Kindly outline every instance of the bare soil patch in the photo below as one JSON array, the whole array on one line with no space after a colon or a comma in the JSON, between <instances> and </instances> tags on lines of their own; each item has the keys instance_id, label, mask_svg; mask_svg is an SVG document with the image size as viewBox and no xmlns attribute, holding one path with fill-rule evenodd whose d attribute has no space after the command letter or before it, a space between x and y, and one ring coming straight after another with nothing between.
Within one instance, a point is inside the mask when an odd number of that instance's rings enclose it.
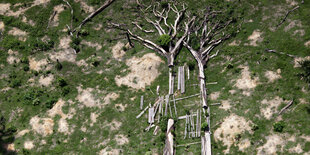
<instances>
[{"instance_id":1,"label":"bare soil patch","mask_svg":"<svg viewBox=\"0 0 310 155\"><path fill-rule=\"evenodd\" d=\"M234 86L235 86L239 89L240 89L244 90L243 94L247 96L248 96L252 93L248 90L254 89L257 86L259 78L257 77L252 78L251 76L251 72L249 71L249 67L247 66L241 66L238 68L242 68L241 76L240 78L236 80L236 82Z\"/></svg>"},{"instance_id":2,"label":"bare soil patch","mask_svg":"<svg viewBox=\"0 0 310 155\"><path fill-rule=\"evenodd\" d=\"M39 61L34 58L29 57L28 59L29 61L29 68L32 70L38 71L48 69L52 68L50 67L52 66L47 64L49 64L47 60L48 59L43 59L39 60Z\"/></svg>"},{"instance_id":3,"label":"bare soil patch","mask_svg":"<svg viewBox=\"0 0 310 155\"><path fill-rule=\"evenodd\" d=\"M25 141L24 146L24 148L30 150L34 148L34 146L33 141Z\"/></svg>"},{"instance_id":4,"label":"bare soil patch","mask_svg":"<svg viewBox=\"0 0 310 155\"><path fill-rule=\"evenodd\" d=\"M58 49L61 51L55 52L51 52L49 55L50 58L54 61L58 60L57 59L62 62L65 61L71 62L75 62L76 58L76 54L75 50L70 47L71 39L69 36L66 36L60 39L60 43Z\"/></svg>"},{"instance_id":5,"label":"bare soil patch","mask_svg":"<svg viewBox=\"0 0 310 155\"><path fill-rule=\"evenodd\" d=\"M19 57L19 53L16 51L12 51L10 48L8 51L9 56L7 58L8 65L9 64L19 63L20 61Z\"/></svg>"},{"instance_id":6,"label":"bare soil patch","mask_svg":"<svg viewBox=\"0 0 310 155\"><path fill-rule=\"evenodd\" d=\"M307 56L303 58L302 57L298 57L294 59L294 66L295 68L300 67L301 67L300 62L307 60L310 60L310 56Z\"/></svg>"},{"instance_id":7,"label":"bare soil patch","mask_svg":"<svg viewBox=\"0 0 310 155\"><path fill-rule=\"evenodd\" d=\"M21 131L20 131L16 134L15 138L17 138L21 137L30 132L30 130L26 129Z\"/></svg>"},{"instance_id":8,"label":"bare soil patch","mask_svg":"<svg viewBox=\"0 0 310 155\"><path fill-rule=\"evenodd\" d=\"M128 143L129 141L129 139L125 136L121 134L119 134L115 136L115 141L116 141L118 145L123 145Z\"/></svg>"},{"instance_id":9,"label":"bare soil patch","mask_svg":"<svg viewBox=\"0 0 310 155\"><path fill-rule=\"evenodd\" d=\"M119 129L122 124L121 122L114 120L112 122L107 124L108 127L110 127L110 130L114 131L119 130Z\"/></svg>"},{"instance_id":10,"label":"bare soil patch","mask_svg":"<svg viewBox=\"0 0 310 155\"><path fill-rule=\"evenodd\" d=\"M293 28L297 27L301 28L299 27L302 27L301 21L299 20L289 20L288 19L289 23L286 27L285 25L284 31L287 32Z\"/></svg>"},{"instance_id":11,"label":"bare soil patch","mask_svg":"<svg viewBox=\"0 0 310 155\"><path fill-rule=\"evenodd\" d=\"M149 53L144 55L144 56L140 58L134 57L126 61L126 65L128 65L131 72L127 75L123 77L117 76L116 75L115 79L117 86L126 85L135 89L144 89L146 85L150 85L159 75L160 73L157 68L158 68L161 63L163 62L160 57L157 56L153 53Z\"/></svg>"},{"instance_id":12,"label":"bare soil patch","mask_svg":"<svg viewBox=\"0 0 310 155\"><path fill-rule=\"evenodd\" d=\"M223 100L222 103L219 108L222 109L224 109L226 111L230 109L231 107L231 101L229 100Z\"/></svg>"},{"instance_id":13,"label":"bare soil patch","mask_svg":"<svg viewBox=\"0 0 310 155\"><path fill-rule=\"evenodd\" d=\"M238 146L239 150L243 152L245 152L245 149L249 148L251 145L251 143L249 139L244 139L240 141L237 146Z\"/></svg>"},{"instance_id":14,"label":"bare soil patch","mask_svg":"<svg viewBox=\"0 0 310 155\"><path fill-rule=\"evenodd\" d=\"M83 9L85 13L90 13L95 11L93 7L88 5L84 0L73 0L77 3L80 3L82 8Z\"/></svg>"},{"instance_id":15,"label":"bare soil patch","mask_svg":"<svg viewBox=\"0 0 310 155\"><path fill-rule=\"evenodd\" d=\"M13 27L9 32L8 30L8 34L11 35L18 37L19 40L22 41L26 41L28 33L19 29L15 27Z\"/></svg>"},{"instance_id":16,"label":"bare soil patch","mask_svg":"<svg viewBox=\"0 0 310 155\"><path fill-rule=\"evenodd\" d=\"M265 118L269 120L269 118L270 120L273 114L278 112L278 110L277 110L280 105L284 102L283 99L278 96L277 95L274 99L270 100L269 101L265 99L261 102L263 107L260 109L261 113Z\"/></svg>"},{"instance_id":17,"label":"bare soil patch","mask_svg":"<svg viewBox=\"0 0 310 155\"><path fill-rule=\"evenodd\" d=\"M307 47L310 47L310 40L306 42L303 44ZM0 22L0 24L1 24L1 23Z\"/></svg>"},{"instance_id":18,"label":"bare soil patch","mask_svg":"<svg viewBox=\"0 0 310 155\"><path fill-rule=\"evenodd\" d=\"M94 95L91 93L95 90L92 88L83 89L79 86L78 88L77 86L78 91L78 95L76 99L84 105L84 106L89 107L93 107L98 106L100 105L100 101L97 99L95 99Z\"/></svg>"},{"instance_id":19,"label":"bare soil patch","mask_svg":"<svg viewBox=\"0 0 310 155\"><path fill-rule=\"evenodd\" d=\"M250 127L252 123L251 121L247 121L245 118L238 116L234 114L231 114L231 115L225 118L224 118L223 122L220 127L215 130L214 135L215 141L222 141L225 146L227 146L227 149L225 150L224 151L225 154L229 153L230 147L235 144L236 146L236 136L241 134L247 131L250 132L251 132L251 127ZM243 147L244 150L247 147Z\"/></svg>"},{"instance_id":20,"label":"bare soil patch","mask_svg":"<svg viewBox=\"0 0 310 155\"><path fill-rule=\"evenodd\" d=\"M98 43L95 43L83 40L81 43L82 44L96 49L97 51L101 49L102 47L103 46Z\"/></svg>"},{"instance_id":21,"label":"bare soil patch","mask_svg":"<svg viewBox=\"0 0 310 155\"><path fill-rule=\"evenodd\" d=\"M210 94L210 99L213 100L217 100L220 95L220 92L214 92Z\"/></svg>"},{"instance_id":22,"label":"bare soil patch","mask_svg":"<svg viewBox=\"0 0 310 155\"><path fill-rule=\"evenodd\" d=\"M227 45L231 46L239 46L241 42L240 40L235 40Z\"/></svg>"},{"instance_id":23,"label":"bare soil patch","mask_svg":"<svg viewBox=\"0 0 310 155\"><path fill-rule=\"evenodd\" d=\"M295 137L287 134L271 134L273 135L266 136L266 138L267 142L262 146L259 147L255 150L259 151L257 153L258 155L273 154L277 154L277 152L283 152L283 150L285 146L288 141L295 141Z\"/></svg>"},{"instance_id":24,"label":"bare soil patch","mask_svg":"<svg viewBox=\"0 0 310 155\"><path fill-rule=\"evenodd\" d=\"M277 72L270 71L266 71L265 73L265 77L268 78L269 82L271 82L271 83L278 79L282 78L281 74L281 70L279 69L278 68Z\"/></svg>"},{"instance_id":25,"label":"bare soil patch","mask_svg":"<svg viewBox=\"0 0 310 155\"><path fill-rule=\"evenodd\" d=\"M43 136L45 136L49 135L53 133L53 129L54 123L53 119L49 118L40 118L37 116L33 116L35 117L32 117L30 121L30 125L31 125L33 130L37 133Z\"/></svg>"},{"instance_id":26,"label":"bare soil patch","mask_svg":"<svg viewBox=\"0 0 310 155\"><path fill-rule=\"evenodd\" d=\"M99 115L95 113L91 113L90 118L91 122L90 126L93 126L94 122L95 124L97 120L97 118Z\"/></svg>"},{"instance_id":27,"label":"bare soil patch","mask_svg":"<svg viewBox=\"0 0 310 155\"><path fill-rule=\"evenodd\" d=\"M248 45L253 46L258 46L257 42L258 43L259 43L263 41L263 38L261 37L262 33L260 30L254 30L252 34L248 37L248 39L250 42L250 44Z\"/></svg>"},{"instance_id":28,"label":"bare soil patch","mask_svg":"<svg viewBox=\"0 0 310 155\"><path fill-rule=\"evenodd\" d=\"M0 22L0 31L4 31L5 26L3 22L1 20Z\"/></svg>"},{"instance_id":29,"label":"bare soil patch","mask_svg":"<svg viewBox=\"0 0 310 155\"><path fill-rule=\"evenodd\" d=\"M122 104L115 104L115 108L118 110L122 112L126 110L124 109L128 106L126 104L125 106Z\"/></svg>"},{"instance_id":30,"label":"bare soil patch","mask_svg":"<svg viewBox=\"0 0 310 155\"><path fill-rule=\"evenodd\" d=\"M59 25L59 17L60 13L64 11L65 7L63 4L62 4L55 6L53 9L54 13L55 11L56 13L52 19L53 13L50 18L51 19L52 17L51 23L50 21L50 26L53 27L55 27Z\"/></svg>"},{"instance_id":31,"label":"bare soil patch","mask_svg":"<svg viewBox=\"0 0 310 155\"><path fill-rule=\"evenodd\" d=\"M117 44L112 47L112 54L113 58L119 60L125 55L125 50L124 52L123 48L125 44L121 42L117 42Z\"/></svg>"},{"instance_id":32,"label":"bare soil patch","mask_svg":"<svg viewBox=\"0 0 310 155\"><path fill-rule=\"evenodd\" d=\"M41 76L40 77L39 81L40 85L45 86L49 86L52 82L54 80L54 76L51 74L47 75L49 76L44 77L43 75Z\"/></svg>"},{"instance_id":33,"label":"bare soil patch","mask_svg":"<svg viewBox=\"0 0 310 155\"><path fill-rule=\"evenodd\" d=\"M111 147L107 147L103 149L99 152L99 155L117 155L121 154L121 150L119 149L112 149Z\"/></svg>"}]
</instances>

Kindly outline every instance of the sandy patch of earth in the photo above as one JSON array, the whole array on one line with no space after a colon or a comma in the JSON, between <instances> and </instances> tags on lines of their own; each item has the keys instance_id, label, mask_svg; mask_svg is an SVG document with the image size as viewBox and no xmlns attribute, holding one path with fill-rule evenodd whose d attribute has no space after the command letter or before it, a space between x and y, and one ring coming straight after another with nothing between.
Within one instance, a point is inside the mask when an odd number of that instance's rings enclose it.
<instances>
[{"instance_id":1,"label":"sandy patch of earth","mask_svg":"<svg viewBox=\"0 0 310 155\"><path fill-rule=\"evenodd\" d=\"M118 145L123 145L128 143L129 141L129 139L125 136L121 134L115 136L115 140Z\"/></svg>"},{"instance_id":2,"label":"sandy patch of earth","mask_svg":"<svg viewBox=\"0 0 310 155\"><path fill-rule=\"evenodd\" d=\"M149 53L144 55L142 58L134 57L126 61L126 65L130 67L129 68L131 72L125 76L124 77L116 76L115 79L117 86L126 85L135 89L144 89L146 85L150 85L157 77L160 73L157 68L158 68L161 63L163 62L160 57L153 53Z\"/></svg>"},{"instance_id":3,"label":"sandy patch of earth","mask_svg":"<svg viewBox=\"0 0 310 155\"><path fill-rule=\"evenodd\" d=\"M220 127L215 130L214 135L215 141L222 141L225 146L227 146L227 149L225 150L224 151L225 154L229 153L230 147L237 142L236 137L236 136L241 134L247 131L250 132L251 132L251 126L252 122L251 121L247 121L245 118L238 116L234 114L231 114L231 115L225 118L224 118L223 122ZM244 150L247 147L243 147Z\"/></svg>"},{"instance_id":4,"label":"sandy patch of earth","mask_svg":"<svg viewBox=\"0 0 310 155\"><path fill-rule=\"evenodd\" d=\"M102 47L103 46L97 43L89 42L84 40L80 43L82 44L96 49L97 51L101 49Z\"/></svg>"},{"instance_id":5,"label":"sandy patch of earth","mask_svg":"<svg viewBox=\"0 0 310 155\"><path fill-rule=\"evenodd\" d=\"M104 97L104 104L102 105L107 105L111 103L111 100L116 100L119 96L120 95L113 92L108 94Z\"/></svg>"},{"instance_id":6,"label":"sandy patch of earth","mask_svg":"<svg viewBox=\"0 0 310 155\"><path fill-rule=\"evenodd\" d=\"M51 18L50 26L55 27L59 25L59 17L60 13L64 11L65 7L63 4L62 4L55 6L53 9L54 12L56 12L55 16L54 13L51 15L50 20Z\"/></svg>"},{"instance_id":7,"label":"sandy patch of earth","mask_svg":"<svg viewBox=\"0 0 310 155\"><path fill-rule=\"evenodd\" d=\"M14 51L10 49L8 51L9 57L8 55L7 60L8 64L10 64L19 63L20 61L19 57L18 59L19 53L16 51Z\"/></svg>"},{"instance_id":8,"label":"sandy patch of earth","mask_svg":"<svg viewBox=\"0 0 310 155\"><path fill-rule=\"evenodd\" d=\"M263 40L262 36L261 38L262 32L259 31L261 30L254 30L252 34L248 37L248 40L250 40L250 44L248 45L253 46L258 46L257 42L258 43L259 43L263 41Z\"/></svg>"},{"instance_id":9,"label":"sandy patch of earth","mask_svg":"<svg viewBox=\"0 0 310 155\"><path fill-rule=\"evenodd\" d=\"M46 77L42 76L44 75L40 76L39 81L39 83L43 86L49 86L52 82L54 80L54 76L51 74L50 74Z\"/></svg>"},{"instance_id":10,"label":"sandy patch of earth","mask_svg":"<svg viewBox=\"0 0 310 155\"><path fill-rule=\"evenodd\" d=\"M49 64L47 60L48 59L42 59L38 61L34 58L29 57L28 59L29 61L29 66L30 70L32 70L39 71L44 69L48 70L52 67L47 64Z\"/></svg>"},{"instance_id":11,"label":"sandy patch of earth","mask_svg":"<svg viewBox=\"0 0 310 155\"><path fill-rule=\"evenodd\" d=\"M30 130L26 129L21 131L20 131L16 134L15 138L17 138L21 137L30 132Z\"/></svg>"},{"instance_id":12,"label":"sandy patch of earth","mask_svg":"<svg viewBox=\"0 0 310 155\"><path fill-rule=\"evenodd\" d=\"M286 4L287 3L292 6L294 6L298 4L295 0L286 0Z\"/></svg>"},{"instance_id":13,"label":"sandy patch of earth","mask_svg":"<svg viewBox=\"0 0 310 155\"><path fill-rule=\"evenodd\" d=\"M295 68L300 67L301 67L300 62L308 60L310 60L310 56L307 56L303 58L301 57L294 58L294 66Z\"/></svg>"},{"instance_id":14,"label":"sandy patch of earth","mask_svg":"<svg viewBox=\"0 0 310 155\"><path fill-rule=\"evenodd\" d=\"M1 20L0 23L0 31L4 31L5 24L4 26L4 24Z\"/></svg>"},{"instance_id":15,"label":"sandy patch of earth","mask_svg":"<svg viewBox=\"0 0 310 155\"><path fill-rule=\"evenodd\" d=\"M249 68L248 66L242 66L238 68L242 68L241 76L242 77L236 80L236 84L233 86L235 86L240 89L245 90L252 89L256 87L258 83L259 78L257 77L252 78L250 73Z\"/></svg>"},{"instance_id":16,"label":"sandy patch of earth","mask_svg":"<svg viewBox=\"0 0 310 155\"><path fill-rule=\"evenodd\" d=\"M95 90L92 88L81 89L83 88L79 86L78 88L77 86L78 92L78 96L75 98L85 106L88 107L92 107L99 106L100 104L100 103L99 99L95 99L94 95L91 93Z\"/></svg>"},{"instance_id":17,"label":"sandy patch of earth","mask_svg":"<svg viewBox=\"0 0 310 155\"><path fill-rule=\"evenodd\" d=\"M22 22L23 22L32 26L35 26L35 24L33 20L29 20L24 16L23 15Z\"/></svg>"},{"instance_id":18,"label":"sandy patch of earth","mask_svg":"<svg viewBox=\"0 0 310 155\"><path fill-rule=\"evenodd\" d=\"M31 6L29 7L21 7L15 12L10 9L11 5L12 4L6 3L0 3L0 13L1 15L10 16L18 17L19 15L23 14L29 9L35 6L43 4L44 5L50 1L51 0L35 0ZM15 7L17 7L17 5L12 6Z\"/></svg>"},{"instance_id":19,"label":"sandy patch of earth","mask_svg":"<svg viewBox=\"0 0 310 155\"><path fill-rule=\"evenodd\" d=\"M97 120L97 118L99 115L95 113L91 113L90 118L91 122L90 126L93 126L94 122L95 124Z\"/></svg>"},{"instance_id":20,"label":"sandy patch of earth","mask_svg":"<svg viewBox=\"0 0 310 155\"><path fill-rule=\"evenodd\" d=\"M74 49L70 47L71 40L70 36L65 36L60 39L60 43L58 49L61 51L55 52L51 52L49 55L50 58L54 61L58 60L57 59L62 62L65 61L71 62L75 62L76 58L76 53Z\"/></svg>"},{"instance_id":21,"label":"sandy patch of earth","mask_svg":"<svg viewBox=\"0 0 310 155\"><path fill-rule=\"evenodd\" d=\"M226 111L230 109L231 107L231 101L227 100L223 100L219 108L222 109L224 109Z\"/></svg>"},{"instance_id":22,"label":"sandy patch of earth","mask_svg":"<svg viewBox=\"0 0 310 155\"><path fill-rule=\"evenodd\" d=\"M102 28L102 24L98 24L94 26L93 29L97 31L98 31Z\"/></svg>"},{"instance_id":23,"label":"sandy patch of earth","mask_svg":"<svg viewBox=\"0 0 310 155\"><path fill-rule=\"evenodd\" d=\"M124 109L128 106L126 104L125 106L122 104L115 104L115 108L122 112L126 110Z\"/></svg>"},{"instance_id":24,"label":"sandy patch of earth","mask_svg":"<svg viewBox=\"0 0 310 155\"><path fill-rule=\"evenodd\" d=\"M8 30L8 34L11 35L18 37L19 40L22 41L26 41L28 33L19 29L15 27L13 27L9 32Z\"/></svg>"},{"instance_id":25,"label":"sandy patch of earth","mask_svg":"<svg viewBox=\"0 0 310 155\"><path fill-rule=\"evenodd\" d=\"M33 141L26 141L24 144L24 148L30 150L33 148L34 148L34 146Z\"/></svg>"},{"instance_id":26,"label":"sandy patch of earth","mask_svg":"<svg viewBox=\"0 0 310 155\"><path fill-rule=\"evenodd\" d=\"M84 12L86 13L90 13L95 11L93 7L88 5L84 0L73 0L77 3L80 3L82 8L82 10L86 11Z\"/></svg>"},{"instance_id":27,"label":"sandy patch of earth","mask_svg":"<svg viewBox=\"0 0 310 155\"><path fill-rule=\"evenodd\" d=\"M270 71L266 71L265 73L265 77L268 78L269 82L273 82L278 79L282 78L281 74L281 70L279 69L278 68L277 72Z\"/></svg>"},{"instance_id":28,"label":"sandy patch of earth","mask_svg":"<svg viewBox=\"0 0 310 155\"><path fill-rule=\"evenodd\" d=\"M227 45L231 46L239 46L241 42L240 40L235 40Z\"/></svg>"},{"instance_id":29,"label":"sandy patch of earth","mask_svg":"<svg viewBox=\"0 0 310 155\"><path fill-rule=\"evenodd\" d=\"M32 117L30 121L30 125L31 125L33 130L37 133L43 136L45 136L49 135L53 133L53 129L54 123L53 119L49 118L40 118L37 116L33 116L35 117Z\"/></svg>"},{"instance_id":30,"label":"sandy patch of earth","mask_svg":"<svg viewBox=\"0 0 310 155\"><path fill-rule=\"evenodd\" d=\"M303 150L300 144L297 144L297 146L290 148L289 151L291 153L295 153L300 154L304 151Z\"/></svg>"},{"instance_id":31,"label":"sandy patch of earth","mask_svg":"<svg viewBox=\"0 0 310 155\"><path fill-rule=\"evenodd\" d=\"M239 142L237 146L238 146L239 150L240 151L245 152L245 148L246 149L251 146L251 143L249 139L243 139L243 140Z\"/></svg>"},{"instance_id":32,"label":"sandy patch of earth","mask_svg":"<svg viewBox=\"0 0 310 155\"><path fill-rule=\"evenodd\" d=\"M220 95L220 92L214 92L210 94L210 99L213 100L217 100Z\"/></svg>"},{"instance_id":33,"label":"sandy patch of earth","mask_svg":"<svg viewBox=\"0 0 310 155\"><path fill-rule=\"evenodd\" d=\"M303 44L307 47L310 47L310 41L308 41ZM0 24L1 24L1 23L0 22Z\"/></svg>"},{"instance_id":34,"label":"sandy patch of earth","mask_svg":"<svg viewBox=\"0 0 310 155\"><path fill-rule=\"evenodd\" d=\"M257 148L257 154L260 155L273 154L277 154L277 152L283 152L283 150L285 146L288 141L293 141L295 140L294 136L290 136L286 134L273 134L265 137L267 141L264 145Z\"/></svg>"},{"instance_id":35,"label":"sandy patch of earth","mask_svg":"<svg viewBox=\"0 0 310 155\"><path fill-rule=\"evenodd\" d=\"M113 58L119 60L125 55L125 50L124 52L123 48L125 44L121 42L118 42L117 44L112 47L112 54Z\"/></svg>"},{"instance_id":36,"label":"sandy patch of earth","mask_svg":"<svg viewBox=\"0 0 310 155\"><path fill-rule=\"evenodd\" d=\"M15 146L13 142L12 144L8 144L6 147L7 151L15 151Z\"/></svg>"},{"instance_id":37,"label":"sandy patch of earth","mask_svg":"<svg viewBox=\"0 0 310 155\"><path fill-rule=\"evenodd\" d=\"M122 124L121 122L114 120L112 122L107 124L108 127L110 127L110 130L115 131L119 129Z\"/></svg>"},{"instance_id":38,"label":"sandy patch of earth","mask_svg":"<svg viewBox=\"0 0 310 155\"><path fill-rule=\"evenodd\" d=\"M278 108L281 104L282 103L284 102L283 99L278 96L277 95L274 99L270 100L269 101L265 99L261 102L263 106L264 107L260 108L261 113L265 118L269 120L269 118L270 120L273 114L278 112Z\"/></svg>"},{"instance_id":39,"label":"sandy patch of earth","mask_svg":"<svg viewBox=\"0 0 310 155\"><path fill-rule=\"evenodd\" d=\"M286 27L285 25L284 31L286 32L290 30L295 27L302 27L302 24L300 20L294 20L290 21L289 19L289 23Z\"/></svg>"},{"instance_id":40,"label":"sandy patch of earth","mask_svg":"<svg viewBox=\"0 0 310 155\"><path fill-rule=\"evenodd\" d=\"M121 150L119 149L113 149L109 147L107 147L103 149L99 152L99 155L117 155L121 154Z\"/></svg>"}]
</instances>

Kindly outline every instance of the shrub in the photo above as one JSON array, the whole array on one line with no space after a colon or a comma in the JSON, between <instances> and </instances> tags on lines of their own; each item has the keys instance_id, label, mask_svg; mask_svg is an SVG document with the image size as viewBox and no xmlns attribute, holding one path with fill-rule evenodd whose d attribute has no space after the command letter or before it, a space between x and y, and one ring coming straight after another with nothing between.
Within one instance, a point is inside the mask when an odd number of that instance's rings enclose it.
<instances>
[{"instance_id":1,"label":"shrub","mask_svg":"<svg viewBox=\"0 0 310 155\"><path fill-rule=\"evenodd\" d=\"M63 87L61 93L62 96L67 96L65 95L69 94L70 90L70 88L66 86L67 87Z\"/></svg>"},{"instance_id":2,"label":"shrub","mask_svg":"<svg viewBox=\"0 0 310 155\"><path fill-rule=\"evenodd\" d=\"M279 133L283 132L283 130L285 126L285 122L281 121L279 122L277 122L273 124L273 130L276 132L281 132Z\"/></svg>"},{"instance_id":3,"label":"shrub","mask_svg":"<svg viewBox=\"0 0 310 155\"><path fill-rule=\"evenodd\" d=\"M56 70L60 71L63 67L61 63L57 60L57 63L55 67L56 67Z\"/></svg>"},{"instance_id":4,"label":"shrub","mask_svg":"<svg viewBox=\"0 0 310 155\"><path fill-rule=\"evenodd\" d=\"M29 66L27 65L23 67L24 72L25 71L29 71Z\"/></svg>"},{"instance_id":5,"label":"shrub","mask_svg":"<svg viewBox=\"0 0 310 155\"><path fill-rule=\"evenodd\" d=\"M52 99L47 100L47 102L45 104L46 108L51 109L57 101L58 100L54 98Z\"/></svg>"},{"instance_id":6,"label":"shrub","mask_svg":"<svg viewBox=\"0 0 310 155\"><path fill-rule=\"evenodd\" d=\"M60 77L60 78L57 79L58 86L63 87L67 85L67 83L64 79Z\"/></svg>"},{"instance_id":7,"label":"shrub","mask_svg":"<svg viewBox=\"0 0 310 155\"><path fill-rule=\"evenodd\" d=\"M304 61L300 62L302 73L298 74L302 77L303 80L310 84L310 61L308 60L306 61Z\"/></svg>"},{"instance_id":8,"label":"shrub","mask_svg":"<svg viewBox=\"0 0 310 155\"><path fill-rule=\"evenodd\" d=\"M201 130L206 131L209 129L208 123L207 122L203 122L205 123L202 123L201 128Z\"/></svg>"},{"instance_id":9,"label":"shrub","mask_svg":"<svg viewBox=\"0 0 310 155\"><path fill-rule=\"evenodd\" d=\"M171 40L171 37L169 35L165 34L163 35L161 35L158 39L157 41L159 42L160 46L164 47L168 47L169 44Z\"/></svg>"},{"instance_id":10,"label":"shrub","mask_svg":"<svg viewBox=\"0 0 310 155\"><path fill-rule=\"evenodd\" d=\"M9 86L13 88L16 88L22 85L20 84L22 83L20 79L13 79L10 84Z\"/></svg>"},{"instance_id":11,"label":"shrub","mask_svg":"<svg viewBox=\"0 0 310 155\"><path fill-rule=\"evenodd\" d=\"M28 64L29 64L29 61L27 57L22 57L21 59L21 63Z\"/></svg>"}]
</instances>

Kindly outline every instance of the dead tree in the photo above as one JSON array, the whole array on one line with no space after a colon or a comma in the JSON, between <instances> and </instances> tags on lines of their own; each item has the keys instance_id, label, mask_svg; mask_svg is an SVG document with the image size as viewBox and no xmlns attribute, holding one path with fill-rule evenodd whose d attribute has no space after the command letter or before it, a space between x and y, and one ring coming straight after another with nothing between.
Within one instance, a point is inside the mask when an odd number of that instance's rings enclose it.
<instances>
[{"instance_id":1,"label":"dead tree","mask_svg":"<svg viewBox=\"0 0 310 155\"><path fill-rule=\"evenodd\" d=\"M232 19L224 22L220 20L216 20L216 15L222 12L216 11L210 11L210 8L207 8L202 18L197 18L196 23L192 24L188 33L187 39L183 41L183 45L188 49L193 56L197 62L198 67L199 71L199 75L198 75L200 83L200 91L202 98L202 104L204 109L208 108L207 99L207 89L206 89L204 69L208 61L218 55L219 49L213 55L214 48L222 43L232 35L228 34L225 34L224 30L232 23Z\"/></svg>"},{"instance_id":2,"label":"dead tree","mask_svg":"<svg viewBox=\"0 0 310 155\"><path fill-rule=\"evenodd\" d=\"M144 33L152 33L157 32L158 37L154 37L156 38L164 38L168 40L165 44L157 43L156 40L147 39L147 37L142 37L138 35L138 34L127 28L126 29L122 28L120 29L126 30L133 40L140 42L144 46L150 49L155 51L167 59L167 64L169 68L169 95L173 94L173 85L174 77L173 73L174 61L176 56L179 52L182 46L184 40L185 40L189 30L189 26L194 20L194 18L188 19L183 19L186 10L186 6L184 4L178 8L175 4L169 3L166 8L161 8L159 3L146 8L153 8L151 9L144 9L145 12L141 12L144 16L142 20L149 24L153 29L147 30L142 27L138 21L132 22L136 29L138 29ZM113 26L119 28L123 25L119 24L112 23ZM173 19L173 23L168 23L168 19ZM181 33L183 35L177 35ZM152 39L154 36L152 34ZM148 13L145 11L149 11ZM151 34L148 38L150 38Z\"/></svg>"}]
</instances>

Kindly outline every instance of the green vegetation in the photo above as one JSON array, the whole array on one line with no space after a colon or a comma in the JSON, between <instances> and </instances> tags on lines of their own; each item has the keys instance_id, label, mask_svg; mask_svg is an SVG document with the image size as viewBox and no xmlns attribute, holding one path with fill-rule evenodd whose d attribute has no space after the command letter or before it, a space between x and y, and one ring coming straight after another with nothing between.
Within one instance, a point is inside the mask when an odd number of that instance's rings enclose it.
<instances>
[{"instance_id":1,"label":"green vegetation","mask_svg":"<svg viewBox=\"0 0 310 155\"><path fill-rule=\"evenodd\" d=\"M277 122L273 124L273 130L276 132L281 132L279 133L283 132L283 130L285 126L285 122L281 121L279 122Z\"/></svg>"}]
</instances>

